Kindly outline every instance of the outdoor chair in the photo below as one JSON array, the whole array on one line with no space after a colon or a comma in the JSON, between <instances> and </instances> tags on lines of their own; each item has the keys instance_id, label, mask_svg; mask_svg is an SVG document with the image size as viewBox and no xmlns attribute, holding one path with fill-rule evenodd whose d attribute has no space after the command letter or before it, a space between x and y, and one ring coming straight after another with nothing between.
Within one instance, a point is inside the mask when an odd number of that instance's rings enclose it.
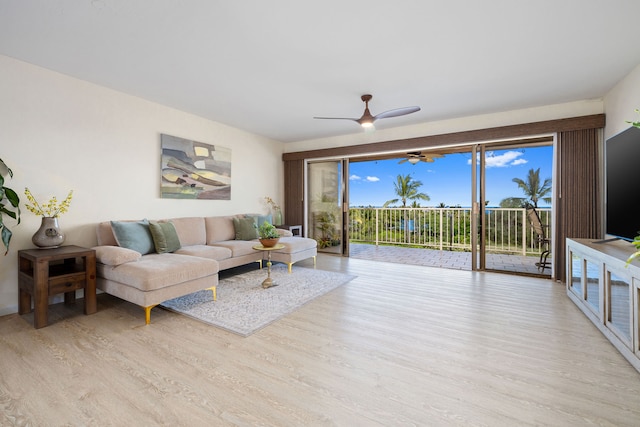
<instances>
[{"instance_id":1,"label":"outdoor chair","mask_svg":"<svg viewBox=\"0 0 640 427\"><path fill-rule=\"evenodd\" d=\"M527 214L533 230L537 237L537 240L542 250L539 261L535 264L538 268L539 271L544 272L545 268L550 268L552 263L547 260L550 254L550 240L548 234L548 230L549 226L543 224L536 209L531 206L527 208Z\"/></svg>"}]
</instances>

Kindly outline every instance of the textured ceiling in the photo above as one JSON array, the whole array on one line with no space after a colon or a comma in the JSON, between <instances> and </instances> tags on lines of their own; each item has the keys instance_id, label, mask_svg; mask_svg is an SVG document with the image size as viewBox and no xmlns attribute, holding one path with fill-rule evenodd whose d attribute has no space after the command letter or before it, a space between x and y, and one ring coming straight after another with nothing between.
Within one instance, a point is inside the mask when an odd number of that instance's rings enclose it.
<instances>
[{"instance_id":1,"label":"textured ceiling","mask_svg":"<svg viewBox=\"0 0 640 427\"><path fill-rule=\"evenodd\" d=\"M360 117L364 108L360 95L372 93L371 113L418 104L423 110L408 116L377 121L378 129L601 97L640 62L640 0L529 0L389 1L327 0L319 2L271 0L220 1L216 0L0 0L0 53L24 61L274 139L289 142L362 132L357 124L350 121L313 120L314 116Z\"/></svg>"}]
</instances>

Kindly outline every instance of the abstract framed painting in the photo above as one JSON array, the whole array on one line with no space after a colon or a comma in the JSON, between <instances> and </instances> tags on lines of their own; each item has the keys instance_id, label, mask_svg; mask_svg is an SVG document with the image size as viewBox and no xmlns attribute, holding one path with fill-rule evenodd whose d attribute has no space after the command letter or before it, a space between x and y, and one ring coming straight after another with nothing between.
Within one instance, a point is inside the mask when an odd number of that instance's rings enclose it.
<instances>
[{"instance_id":1,"label":"abstract framed painting","mask_svg":"<svg viewBox=\"0 0 640 427\"><path fill-rule=\"evenodd\" d=\"M208 144L165 134L161 134L161 198L180 199L231 200L231 150L225 147Z\"/></svg>"}]
</instances>

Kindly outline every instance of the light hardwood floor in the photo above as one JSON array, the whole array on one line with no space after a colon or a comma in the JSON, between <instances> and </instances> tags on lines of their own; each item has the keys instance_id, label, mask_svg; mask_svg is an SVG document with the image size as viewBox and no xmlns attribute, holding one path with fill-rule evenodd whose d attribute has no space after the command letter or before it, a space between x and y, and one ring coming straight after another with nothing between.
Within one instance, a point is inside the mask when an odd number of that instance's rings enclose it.
<instances>
[{"instance_id":1,"label":"light hardwood floor","mask_svg":"<svg viewBox=\"0 0 640 427\"><path fill-rule=\"evenodd\" d=\"M561 284L535 278L385 263L320 255L317 268L353 273L359 277L245 339L174 313L157 308L152 311L152 324L145 327L142 309L104 294L98 297L98 314L83 316L80 304L70 309L60 304L51 307L54 324L35 331L28 316L11 315L0 318L0 425L228 426L428 426L451 425L477 426L568 425L640 426L640 377L567 297ZM313 265L308 260L293 267Z\"/></svg>"}]
</instances>

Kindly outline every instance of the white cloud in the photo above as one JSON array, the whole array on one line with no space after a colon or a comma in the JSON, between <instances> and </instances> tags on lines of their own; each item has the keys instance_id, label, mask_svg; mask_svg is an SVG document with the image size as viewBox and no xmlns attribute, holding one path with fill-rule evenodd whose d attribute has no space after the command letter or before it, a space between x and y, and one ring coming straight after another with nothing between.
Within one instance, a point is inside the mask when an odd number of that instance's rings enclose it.
<instances>
[{"instance_id":1,"label":"white cloud","mask_svg":"<svg viewBox=\"0 0 640 427\"><path fill-rule=\"evenodd\" d=\"M367 176L366 179L368 182L378 182L380 179L378 177L372 176Z\"/></svg>"},{"instance_id":2,"label":"white cloud","mask_svg":"<svg viewBox=\"0 0 640 427\"><path fill-rule=\"evenodd\" d=\"M494 155L494 152L490 151L486 152L485 161L486 168L497 167L503 167L514 166L527 163L527 159L519 159L518 157L522 156L524 152L516 151L508 151L502 154L498 155ZM469 159L467 164L471 164L471 159ZM479 153L478 155L478 161L479 159Z\"/></svg>"},{"instance_id":3,"label":"white cloud","mask_svg":"<svg viewBox=\"0 0 640 427\"><path fill-rule=\"evenodd\" d=\"M361 177L357 175L354 174L349 177L349 180L355 181L357 180L361 180Z\"/></svg>"}]
</instances>

